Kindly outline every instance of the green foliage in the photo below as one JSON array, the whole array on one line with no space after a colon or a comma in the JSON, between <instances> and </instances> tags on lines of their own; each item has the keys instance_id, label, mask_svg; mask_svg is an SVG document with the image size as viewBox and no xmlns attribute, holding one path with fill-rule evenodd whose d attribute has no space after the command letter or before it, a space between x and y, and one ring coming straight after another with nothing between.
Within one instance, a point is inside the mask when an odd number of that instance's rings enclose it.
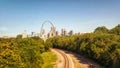
<instances>
[{"instance_id":1,"label":"green foliage","mask_svg":"<svg viewBox=\"0 0 120 68\"><path fill-rule=\"evenodd\" d=\"M68 50L73 51L79 54L94 60L95 61L104 66L108 68L119 68L120 66L120 36L118 35L120 30L119 25L114 28L110 30L111 31L112 31L114 32L109 32L109 31L106 27L99 27L95 29L94 33L88 33L80 35L73 36L57 37L51 38L46 41L47 44L49 41L50 46L57 48L65 49Z\"/></svg>"},{"instance_id":2,"label":"green foliage","mask_svg":"<svg viewBox=\"0 0 120 68\"><path fill-rule=\"evenodd\" d=\"M45 61L45 60L42 55L42 53L47 52L45 51L49 51L45 48L47 47L44 45L44 41L38 37L26 38L23 39L18 37L16 38L12 38L6 39L0 38L0 68L40 68L44 65Z\"/></svg>"},{"instance_id":3,"label":"green foliage","mask_svg":"<svg viewBox=\"0 0 120 68\"><path fill-rule=\"evenodd\" d=\"M117 25L117 26L110 30L110 33L118 35L120 35L120 24Z\"/></svg>"},{"instance_id":4,"label":"green foliage","mask_svg":"<svg viewBox=\"0 0 120 68\"><path fill-rule=\"evenodd\" d=\"M45 63L42 65L42 68L54 68L53 61L54 63L57 59L57 57L54 53L50 52L46 52L42 53L41 57L42 56ZM51 64L51 62L52 62L52 63Z\"/></svg>"},{"instance_id":5,"label":"green foliage","mask_svg":"<svg viewBox=\"0 0 120 68\"><path fill-rule=\"evenodd\" d=\"M22 38L22 35L21 34L17 35L16 39L17 38L18 39Z\"/></svg>"},{"instance_id":6,"label":"green foliage","mask_svg":"<svg viewBox=\"0 0 120 68\"><path fill-rule=\"evenodd\" d=\"M102 27L98 27L93 31L96 33L108 33L110 31L104 26L100 26Z\"/></svg>"}]
</instances>

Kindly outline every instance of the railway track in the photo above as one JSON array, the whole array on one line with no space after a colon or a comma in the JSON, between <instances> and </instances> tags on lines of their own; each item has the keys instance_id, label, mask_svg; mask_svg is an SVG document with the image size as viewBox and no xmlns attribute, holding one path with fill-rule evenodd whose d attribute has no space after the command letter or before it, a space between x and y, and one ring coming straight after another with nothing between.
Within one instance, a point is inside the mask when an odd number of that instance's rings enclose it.
<instances>
[{"instance_id":1,"label":"railway track","mask_svg":"<svg viewBox=\"0 0 120 68\"><path fill-rule=\"evenodd\" d=\"M58 59L55 64L54 68L106 68L102 66L100 66L94 62L89 59L83 57L75 53L71 53L67 51L61 49L57 49L55 48L50 50L53 52L57 55Z\"/></svg>"},{"instance_id":2,"label":"railway track","mask_svg":"<svg viewBox=\"0 0 120 68\"><path fill-rule=\"evenodd\" d=\"M69 62L70 63L68 58L66 54L58 49L54 49L61 54L64 58L64 68L70 68L69 64L70 66Z\"/></svg>"}]
</instances>

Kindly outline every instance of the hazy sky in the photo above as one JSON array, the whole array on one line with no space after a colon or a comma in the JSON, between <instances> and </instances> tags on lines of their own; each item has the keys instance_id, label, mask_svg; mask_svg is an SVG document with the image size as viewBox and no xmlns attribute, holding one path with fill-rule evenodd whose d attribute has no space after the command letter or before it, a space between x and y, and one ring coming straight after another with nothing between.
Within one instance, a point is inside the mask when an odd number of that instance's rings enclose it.
<instances>
[{"instance_id":1,"label":"hazy sky","mask_svg":"<svg viewBox=\"0 0 120 68\"><path fill-rule=\"evenodd\" d=\"M89 32L93 31L96 27L101 26L105 26L110 29L118 24L120 24L120 0L0 0L0 36L6 35L11 36L22 33L25 29L27 32L27 33L34 32L40 32L40 30L42 23L46 20L50 20L56 27L59 32L61 28L66 28L67 31L72 30L74 30L74 32ZM50 29L50 24L45 24L45 27L43 27L47 30Z\"/></svg>"}]
</instances>

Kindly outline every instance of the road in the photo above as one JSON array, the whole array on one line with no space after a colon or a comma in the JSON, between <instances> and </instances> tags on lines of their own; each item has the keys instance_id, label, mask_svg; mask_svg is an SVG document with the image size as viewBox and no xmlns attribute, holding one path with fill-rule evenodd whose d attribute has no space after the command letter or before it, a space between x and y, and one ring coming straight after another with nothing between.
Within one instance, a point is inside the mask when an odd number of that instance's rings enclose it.
<instances>
[{"instance_id":1,"label":"road","mask_svg":"<svg viewBox=\"0 0 120 68\"><path fill-rule=\"evenodd\" d=\"M58 59L55 64L54 68L105 68L97 64L91 60L83 57L75 53L63 50L59 49L51 49L52 53L53 52L57 55Z\"/></svg>"}]
</instances>

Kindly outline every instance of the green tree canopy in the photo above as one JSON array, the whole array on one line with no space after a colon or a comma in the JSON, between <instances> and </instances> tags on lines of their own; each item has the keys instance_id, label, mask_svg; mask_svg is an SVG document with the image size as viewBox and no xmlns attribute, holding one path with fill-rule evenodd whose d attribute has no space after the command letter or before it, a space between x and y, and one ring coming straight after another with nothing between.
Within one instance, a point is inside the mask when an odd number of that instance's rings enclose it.
<instances>
[{"instance_id":1,"label":"green tree canopy","mask_svg":"<svg viewBox=\"0 0 120 68\"><path fill-rule=\"evenodd\" d=\"M118 25L110 30L110 33L118 35L120 35L120 24L118 24Z\"/></svg>"},{"instance_id":2,"label":"green tree canopy","mask_svg":"<svg viewBox=\"0 0 120 68\"><path fill-rule=\"evenodd\" d=\"M108 33L110 31L104 26L100 26L102 27L97 27L94 31L94 33Z\"/></svg>"}]
</instances>

